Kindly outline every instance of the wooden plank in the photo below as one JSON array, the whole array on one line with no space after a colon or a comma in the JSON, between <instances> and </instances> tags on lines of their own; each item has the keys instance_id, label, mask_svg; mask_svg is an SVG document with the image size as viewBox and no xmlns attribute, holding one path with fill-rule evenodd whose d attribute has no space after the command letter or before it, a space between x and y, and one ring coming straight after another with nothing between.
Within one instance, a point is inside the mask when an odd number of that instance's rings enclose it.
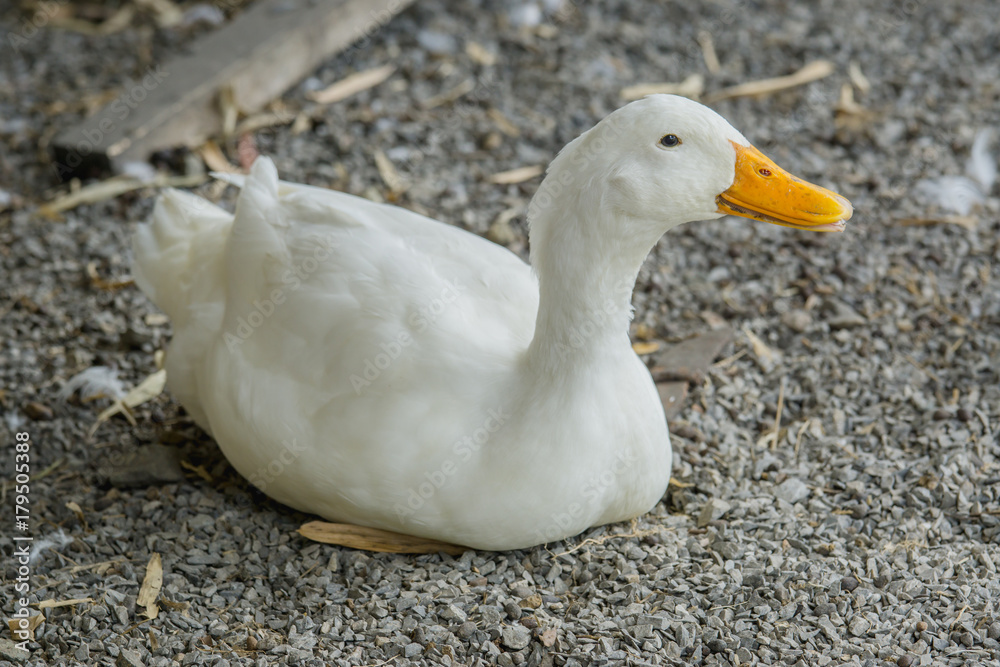
<instances>
[{"instance_id":1,"label":"wooden plank","mask_svg":"<svg viewBox=\"0 0 1000 667\"><path fill-rule=\"evenodd\" d=\"M126 162L145 159L155 150L178 145L197 145L223 129L218 97L224 90L242 112L256 111L315 69L322 61L360 39L368 39L414 0L260 0L230 23L196 42L188 53L150 68L138 82L122 91L118 98L89 118L59 135L53 143L58 172L65 177L87 168L121 167Z\"/></svg>"}]
</instances>

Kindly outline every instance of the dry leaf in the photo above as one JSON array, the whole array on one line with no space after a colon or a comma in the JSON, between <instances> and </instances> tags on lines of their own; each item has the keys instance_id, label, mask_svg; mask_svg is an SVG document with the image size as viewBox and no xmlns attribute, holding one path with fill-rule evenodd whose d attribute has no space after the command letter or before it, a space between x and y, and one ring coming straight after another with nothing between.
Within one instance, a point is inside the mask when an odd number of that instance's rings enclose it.
<instances>
[{"instance_id":1,"label":"dry leaf","mask_svg":"<svg viewBox=\"0 0 1000 667\"><path fill-rule=\"evenodd\" d=\"M197 151L206 165L212 171L216 172L242 174L244 172L230 162L228 160L222 152L219 146L213 141L209 140Z\"/></svg>"},{"instance_id":2,"label":"dry leaf","mask_svg":"<svg viewBox=\"0 0 1000 667\"><path fill-rule=\"evenodd\" d=\"M747 336L750 342L759 365L764 372L769 372L781 358L781 353L773 349L768 346L748 328L744 328L744 332Z\"/></svg>"},{"instance_id":3,"label":"dry leaf","mask_svg":"<svg viewBox=\"0 0 1000 667\"><path fill-rule=\"evenodd\" d=\"M439 95L430 98L423 102L421 106L426 110L432 109L452 102L460 98L475 89L475 83L473 79L467 79L453 88Z\"/></svg>"},{"instance_id":4,"label":"dry leaf","mask_svg":"<svg viewBox=\"0 0 1000 667\"><path fill-rule=\"evenodd\" d=\"M704 77L699 74L692 74L679 83L644 83L632 85L622 89L619 95L626 100L634 100L655 94L672 94L686 97L697 100L704 91Z\"/></svg>"},{"instance_id":5,"label":"dry leaf","mask_svg":"<svg viewBox=\"0 0 1000 667\"><path fill-rule=\"evenodd\" d=\"M131 408L142 404L158 396L164 390L166 379L166 371L162 369L155 372L149 376L127 394L122 400L125 405Z\"/></svg>"},{"instance_id":6,"label":"dry leaf","mask_svg":"<svg viewBox=\"0 0 1000 667\"><path fill-rule=\"evenodd\" d=\"M168 611L174 611L187 614L186 613L190 605L186 602L178 602L170 600L163 596L158 602L158 604Z\"/></svg>"},{"instance_id":7,"label":"dry leaf","mask_svg":"<svg viewBox=\"0 0 1000 667\"><path fill-rule=\"evenodd\" d=\"M153 11L156 15L156 22L161 27L170 27L175 25L181 21L183 14L179 7L169 0L136 0L136 4Z\"/></svg>"},{"instance_id":8,"label":"dry leaf","mask_svg":"<svg viewBox=\"0 0 1000 667\"><path fill-rule=\"evenodd\" d=\"M216 101L222 122L221 132L223 137L228 138L232 136L235 132L239 115L239 108L236 102L235 93L231 85L222 85L218 92Z\"/></svg>"},{"instance_id":9,"label":"dry leaf","mask_svg":"<svg viewBox=\"0 0 1000 667\"><path fill-rule=\"evenodd\" d=\"M480 65L487 66L491 66L495 64L497 59L495 55L478 43L474 41L468 41L465 50L470 59Z\"/></svg>"},{"instance_id":10,"label":"dry leaf","mask_svg":"<svg viewBox=\"0 0 1000 667\"><path fill-rule=\"evenodd\" d=\"M461 555L468 549L462 546L371 528L347 524L330 523L319 521L305 523L298 531L302 536L314 541L338 545L360 550L368 551L394 553L425 554L443 552L452 555Z\"/></svg>"},{"instance_id":11,"label":"dry leaf","mask_svg":"<svg viewBox=\"0 0 1000 667\"><path fill-rule=\"evenodd\" d=\"M163 575L161 557L159 553L154 553L150 559L136 601L137 606L145 608L145 615L152 620L158 616L159 609L157 605L157 601L163 582Z\"/></svg>"},{"instance_id":12,"label":"dry leaf","mask_svg":"<svg viewBox=\"0 0 1000 667\"><path fill-rule=\"evenodd\" d=\"M702 50L706 66L710 73L716 74L722 69L714 46L714 42L711 34L708 30L703 30L698 33L697 39Z\"/></svg>"},{"instance_id":13,"label":"dry leaf","mask_svg":"<svg viewBox=\"0 0 1000 667\"><path fill-rule=\"evenodd\" d=\"M134 16L134 8L130 5L125 5L109 18L99 24L75 18L56 15L49 21L52 27L74 32L89 36L107 36L122 31L130 25Z\"/></svg>"},{"instance_id":14,"label":"dry leaf","mask_svg":"<svg viewBox=\"0 0 1000 667\"><path fill-rule=\"evenodd\" d=\"M38 603L37 608L41 610L43 609L58 608L69 606L73 606L86 603L94 603L93 599L89 597L85 598L77 598L58 601L54 600L45 600Z\"/></svg>"},{"instance_id":15,"label":"dry leaf","mask_svg":"<svg viewBox=\"0 0 1000 667\"><path fill-rule=\"evenodd\" d=\"M88 564L80 565L76 565L62 570L58 570L58 572L66 572L70 574L75 574L79 572L95 569L100 570L104 567L104 570L125 560L124 556L111 560Z\"/></svg>"},{"instance_id":16,"label":"dry leaf","mask_svg":"<svg viewBox=\"0 0 1000 667\"><path fill-rule=\"evenodd\" d=\"M854 90L850 84L845 83L841 85L840 96L834 110L839 114L856 115L862 115L866 113L866 109L855 101L853 91Z\"/></svg>"},{"instance_id":17,"label":"dry leaf","mask_svg":"<svg viewBox=\"0 0 1000 667\"><path fill-rule=\"evenodd\" d=\"M635 337L642 341L648 341L653 339L656 335L655 329L644 323L638 323L635 327Z\"/></svg>"},{"instance_id":18,"label":"dry leaf","mask_svg":"<svg viewBox=\"0 0 1000 667\"><path fill-rule=\"evenodd\" d=\"M72 501L65 502L65 507L75 514L80 523L86 525L86 523L82 509L76 502Z\"/></svg>"},{"instance_id":19,"label":"dry leaf","mask_svg":"<svg viewBox=\"0 0 1000 667\"><path fill-rule=\"evenodd\" d=\"M723 317L711 311L706 310L698 313L708 326L713 329L718 329L728 327L728 322Z\"/></svg>"},{"instance_id":20,"label":"dry leaf","mask_svg":"<svg viewBox=\"0 0 1000 667\"><path fill-rule=\"evenodd\" d=\"M800 86L827 77L835 71L835 66L832 62L824 60L818 60L807 64L799 70L790 75L749 82L726 88L706 96L704 102L709 104L723 100L741 97L772 94L784 90Z\"/></svg>"},{"instance_id":21,"label":"dry leaf","mask_svg":"<svg viewBox=\"0 0 1000 667\"><path fill-rule=\"evenodd\" d=\"M133 279L119 280L106 280L100 277L97 268L96 262L89 262L86 267L86 271L93 287L107 291L114 291L134 284Z\"/></svg>"},{"instance_id":22,"label":"dry leaf","mask_svg":"<svg viewBox=\"0 0 1000 667\"><path fill-rule=\"evenodd\" d=\"M506 185L520 183L541 175L544 171L544 167L540 165L531 165L510 170L494 174L487 178L490 183Z\"/></svg>"},{"instance_id":23,"label":"dry leaf","mask_svg":"<svg viewBox=\"0 0 1000 667\"><path fill-rule=\"evenodd\" d=\"M240 122L236 128L236 134L240 135L248 133L252 133L262 129L289 124L293 122L301 114L295 114L288 110L277 100L273 105L270 111L261 112L247 117Z\"/></svg>"},{"instance_id":24,"label":"dry leaf","mask_svg":"<svg viewBox=\"0 0 1000 667\"><path fill-rule=\"evenodd\" d=\"M639 355L644 355L653 353L660 349L660 343L656 341L638 341L631 344L635 353Z\"/></svg>"},{"instance_id":25,"label":"dry leaf","mask_svg":"<svg viewBox=\"0 0 1000 667\"><path fill-rule=\"evenodd\" d=\"M403 192L406 188L405 184L392 163L382 150L376 150L374 153L374 158L378 172L386 185L393 194L398 194Z\"/></svg>"},{"instance_id":26,"label":"dry leaf","mask_svg":"<svg viewBox=\"0 0 1000 667\"><path fill-rule=\"evenodd\" d=\"M865 94L869 92L871 88L871 85L869 81L862 72L859 65L856 61L851 61L848 68L848 74L851 81L861 94Z\"/></svg>"},{"instance_id":27,"label":"dry leaf","mask_svg":"<svg viewBox=\"0 0 1000 667\"><path fill-rule=\"evenodd\" d=\"M304 113L299 113L293 121L291 130L293 135L297 136L310 129L312 122L311 117Z\"/></svg>"},{"instance_id":28,"label":"dry leaf","mask_svg":"<svg viewBox=\"0 0 1000 667\"><path fill-rule=\"evenodd\" d=\"M27 627L23 629L20 623L21 619L10 618L7 622L11 635L20 641L27 640L34 640L34 631L43 623L45 619L42 613L27 617ZM25 637L17 633L24 632L26 629L29 636Z\"/></svg>"},{"instance_id":29,"label":"dry leaf","mask_svg":"<svg viewBox=\"0 0 1000 667\"><path fill-rule=\"evenodd\" d=\"M202 174L190 176L174 177L159 174L152 181L145 181L125 176L118 176L96 183L90 184L41 206L38 211L47 217L54 219L63 211L70 210L82 205L95 203L115 198L131 191L145 187L191 187L201 184L207 177Z\"/></svg>"},{"instance_id":30,"label":"dry leaf","mask_svg":"<svg viewBox=\"0 0 1000 667\"><path fill-rule=\"evenodd\" d=\"M213 478L207 470L201 465L196 466L185 460L181 460L180 464L183 468L192 471L207 482L212 482Z\"/></svg>"},{"instance_id":31,"label":"dry leaf","mask_svg":"<svg viewBox=\"0 0 1000 667\"><path fill-rule=\"evenodd\" d=\"M508 136L516 138L520 136L520 129L510 121L502 112L494 108L492 108L487 111L487 115L494 121L500 131Z\"/></svg>"},{"instance_id":32,"label":"dry leaf","mask_svg":"<svg viewBox=\"0 0 1000 667\"><path fill-rule=\"evenodd\" d=\"M148 313L144 319L144 323L148 326L162 326L169 323L169 317L161 313Z\"/></svg>"},{"instance_id":33,"label":"dry leaf","mask_svg":"<svg viewBox=\"0 0 1000 667\"><path fill-rule=\"evenodd\" d=\"M395 72L396 68L390 64L352 74L324 89L312 92L308 94L309 99L324 105L338 102L365 90L369 89L385 81Z\"/></svg>"},{"instance_id":34,"label":"dry leaf","mask_svg":"<svg viewBox=\"0 0 1000 667\"><path fill-rule=\"evenodd\" d=\"M103 36L113 34L121 31L129 27L134 16L134 10L130 5L125 5L98 27L97 35Z\"/></svg>"},{"instance_id":35,"label":"dry leaf","mask_svg":"<svg viewBox=\"0 0 1000 667\"><path fill-rule=\"evenodd\" d=\"M122 399L116 401L99 415L89 431L89 438L93 435L99 425L116 414L122 413L134 427L136 423L130 409L149 401L161 394L165 386L166 380L166 369L160 368L127 393Z\"/></svg>"},{"instance_id":36,"label":"dry leaf","mask_svg":"<svg viewBox=\"0 0 1000 667\"><path fill-rule=\"evenodd\" d=\"M539 639L543 646L550 648L555 644L557 637L557 631L553 626L545 630L540 634Z\"/></svg>"}]
</instances>

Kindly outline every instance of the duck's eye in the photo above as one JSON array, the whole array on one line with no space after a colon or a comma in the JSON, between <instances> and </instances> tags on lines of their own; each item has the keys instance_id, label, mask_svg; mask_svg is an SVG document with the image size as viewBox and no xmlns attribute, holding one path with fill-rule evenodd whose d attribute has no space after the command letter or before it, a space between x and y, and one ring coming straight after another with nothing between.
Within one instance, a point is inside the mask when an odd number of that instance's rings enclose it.
<instances>
[{"instance_id":1,"label":"duck's eye","mask_svg":"<svg viewBox=\"0 0 1000 667\"><path fill-rule=\"evenodd\" d=\"M659 143L663 146L669 148L674 147L681 144L681 140L677 136L673 134L666 134L661 138Z\"/></svg>"}]
</instances>

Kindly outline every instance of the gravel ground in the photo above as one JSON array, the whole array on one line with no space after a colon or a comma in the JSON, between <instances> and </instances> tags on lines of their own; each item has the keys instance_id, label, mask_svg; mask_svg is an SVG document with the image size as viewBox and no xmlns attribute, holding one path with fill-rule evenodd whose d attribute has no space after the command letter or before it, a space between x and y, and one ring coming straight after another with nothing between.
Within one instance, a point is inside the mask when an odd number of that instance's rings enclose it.
<instances>
[{"instance_id":1,"label":"gravel ground","mask_svg":"<svg viewBox=\"0 0 1000 667\"><path fill-rule=\"evenodd\" d=\"M393 62L399 70L386 84L325 109L298 135L287 125L256 132L259 150L274 157L284 178L386 198L480 233L490 235L525 253L524 209L538 181L500 187L484 180L491 173L548 161L560 146L619 105L622 86L704 74L708 90L793 71L814 58L833 60L836 74L810 85L762 99L733 99L713 105L780 165L848 195L857 211L845 234L822 237L736 219L689 225L665 237L644 267L636 292L636 334L671 343L724 324L739 333L673 424L677 484L656 508L633 525L608 526L570 541L519 552L410 557L368 554L306 542L294 532L308 517L269 501L233 472L215 447L165 394L136 410L136 427L118 416L87 435L102 405L58 398L65 379L95 364L116 365L128 387L155 371L153 353L167 344L171 330L134 286L104 290L87 274L88 263L104 281L128 278L130 233L152 208L150 189L76 209L53 221L37 210L60 186L44 150L53 135L194 37L193 31L159 29L141 13L125 31L98 38L43 27L14 53L5 42L0 59L0 231L0 438L11 443L13 430L30 430L34 447L31 513L35 540L65 532L33 561L32 600L92 599L45 611L28 659L0 639L0 665L387 664L996 665L1000 659L1000 445L1000 383L995 363L1000 357L1000 207L994 197L973 213L978 223L905 226L899 219L933 214L914 192L917 179L962 174L977 130L1000 125L1000 5L990 0L933 3L916 0L891 10L871 1L662 3L640 0L565 7L536 27L517 27L542 11L532 5L423 0L376 33L368 44L331 59L283 100L292 109L307 107L305 94L357 70ZM163 584L159 617L146 621L136 597L152 553L162 554ZM863 110L835 117L834 108L853 61L872 86L854 93ZM372 156L382 149L406 182L403 194L389 193ZM17 567L6 555L0 573L4 615L11 613ZM721 69L709 72L696 37L703 30L713 37ZM24 13L0 9L0 34L21 30ZM0 479L13 479L13 453L5 446ZM437 101L468 80L475 87L456 101ZM769 440L784 383L780 438ZM4 517L2 553L15 549Z\"/></svg>"}]
</instances>

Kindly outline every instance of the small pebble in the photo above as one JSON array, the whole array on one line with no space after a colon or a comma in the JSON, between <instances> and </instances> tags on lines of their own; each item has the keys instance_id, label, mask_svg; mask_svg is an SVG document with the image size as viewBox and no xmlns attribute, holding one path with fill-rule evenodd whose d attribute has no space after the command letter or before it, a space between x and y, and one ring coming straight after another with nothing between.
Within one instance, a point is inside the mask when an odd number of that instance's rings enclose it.
<instances>
[{"instance_id":1,"label":"small pebble","mask_svg":"<svg viewBox=\"0 0 1000 667\"><path fill-rule=\"evenodd\" d=\"M923 621L918 621L915 626L916 632L920 633L925 632L928 628L928 624Z\"/></svg>"},{"instance_id":2,"label":"small pebble","mask_svg":"<svg viewBox=\"0 0 1000 667\"><path fill-rule=\"evenodd\" d=\"M849 629L852 635L860 637L865 635L871 627L870 622L859 614L854 616L849 626Z\"/></svg>"},{"instance_id":3,"label":"small pebble","mask_svg":"<svg viewBox=\"0 0 1000 667\"><path fill-rule=\"evenodd\" d=\"M503 645L512 650L519 650L527 647L530 642L531 637L531 633L529 629L520 625L511 625L509 626L504 626L501 631L501 641Z\"/></svg>"},{"instance_id":4,"label":"small pebble","mask_svg":"<svg viewBox=\"0 0 1000 667\"><path fill-rule=\"evenodd\" d=\"M858 588L859 584L858 580L852 576L848 576L841 579L841 590L848 592L852 592Z\"/></svg>"},{"instance_id":5,"label":"small pebble","mask_svg":"<svg viewBox=\"0 0 1000 667\"><path fill-rule=\"evenodd\" d=\"M123 649L119 654L116 663L116 667L143 667L143 664L138 654L133 651Z\"/></svg>"},{"instance_id":6,"label":"small pebble","mask_svg":"<svg viewBox=\"0 0 1000 667\"><path fill-rule=\"evenodd\" d=\"M783 314L781 319L783 324L792 330L798 333L803 333L809 328L812 322L812 317L808 311L797 309L786 312Z\"/></svg>"},{"instance_id":7,"label":"small pebble","mask_svg":"<svg viewBox=\"0 0 1000 667\"><path fill-rule=\"evenodd\" d=\"M899 667L911 667L914 662L914 656L908 654L904 654L898 658L896 662Z\"/></svg>"},{"instance_id":8,"label":"small pebble","mask_svg":"<svg viewBox=\"0 0 1000 667\"><path fill-rule=\"evenodd\" d=\"M732 508L729 502L716 498L710 498L704 505L699 514L697 523L699 527L705 527L710 523L720 518Z\"/></svg>"}]
</instances>

